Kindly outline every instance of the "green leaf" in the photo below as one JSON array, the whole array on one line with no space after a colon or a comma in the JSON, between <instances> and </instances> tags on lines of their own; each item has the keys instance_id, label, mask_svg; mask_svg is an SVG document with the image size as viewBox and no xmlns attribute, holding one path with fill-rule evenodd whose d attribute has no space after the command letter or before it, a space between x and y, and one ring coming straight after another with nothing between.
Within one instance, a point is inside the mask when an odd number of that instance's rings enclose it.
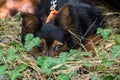
<instances>
[{"instance_id":1,"label":"green leaf","mask_svg":"<svg viewBox=\"0 0 120 80\"><path fill-rule=\"evenodd\" d=\"M16 72L20 72L24 70L28 67L26 64L21 64L16 70Z\"/></svg>"},{"instance_id":2,"label":"green leaf","mask_svg":"<svg viewBox=\"0 0 120 80\"><path fill-rule=\"evenodd\" d=\"M34 46L39 46L40 45L40 41L39 37L34 38L34 35L32 34L27 34L25 38L25 47L27 50L27 51L31 50Z\"/></svg>"},{"instance_id":3,"label":"green leaf","mask_svg":"<svg viewBox=\"0 0 120 80\"><path fill-rule=\"evenodd\" d=\"M101 29L103 28L98 28L97 30L97 34L99 34L104 38L102 39L108 40L109 39L109 35L112 33L112 29L111 28Z\"/></svg>"},{"instance_id":4,"label":"green leaf","mask_svg":"<svg viewBox=\"0 0 120 80\"><path fill-rule=\"evenodd\" d=\"M40 69L41 72L44 72L48 75L50 75L52 71L52 67L59 65L61 65L61 66L65 64L66 62L66 57L55 58L47 57L38 57L37 62L38 66L39 64L41 68Z\"/></svg>"},{"instance_id":5,"label":"green leaf","mask_svg":"<svg viewBox=\"0 0 120 80\"><path fill-rule=\"evenodd\" d=\"M37 65L38 63L41 67L43 65L47 57L38 57L37 60Z\"/></svg>"},{"instance_id":6,"label":"green leaf","mask_svg":"<svg viewBox=\"0 0 120 80\"><path fill-rule=\"evenodd\" d=\"M109 76L105 76L103 80L118 80L118 76L116 75L107 75Z\"/></svg>"},{"instance_id":7,"label":"green leaf","mask_svg":"<svg viewBox=\"0 0 120 80\"><path fill-rule=\"evenodd\" d=\"M92 53L90 52L81 52L81 55L84 56L88 57L92 57Z\"/></svg>"},{"instance_id":8,"label":"green leaf","mask_svg":"<svg viewBox=\"0 0 120 80\"><path fill-rule=\"evenodd\" d=\"M85 62L84 61L83 66L90 67L94 66L93 65L93 64L89 62Z\"/></svg>"},{"instance_id":9,"label":"green leaf","mask_svg":"<svg viewBox=\"0 0 120 80\"><path fill-rule=\"evenodd\" d=\"M20 73L14 71L10 71L9 73L10 77L10 80L18 80L16 78L21 75L20 74Z\"/></svg>"},{"instance_id":10,"label":"green leaf","mask_svg":"<svg viewBox=\"0 0 120 80\"><path fill-rule=\"evenodd\" d=\"M91 78L91 80L99 80L99 77L96 75L92 75Z\"/></svg>"},{"instance_id":11,"label":"green leaf","mask_svg":"<svg viewBox=\"0 0 120 80\"><path fill-rule=\"evenodd\" d=\"M11 47L8 51L7 57L6 61L9 62L19 59L19 56L15 53L17 53L17 50L12 48Z\"/></svg>"},{"instance_id":12,"label":"green leaf","mask_svg":"<svg viewBox=\"0 0 120 80\"><path fill-rule=\"evenodd\" d=\"M1 59L4 53L4 50L2 49L0 49L0 57Z\"/></svg>"},{"instance_id":13,"label":"green leaf","mask_svg":"<svg viewBox=\"0 0 120 80\"><path fill-rule=\"evenodd\" d=\"M21 72L27 68L28 66L24 64L21 64L18 68L12 71L9 71L10 79L11 80L16 80L16 78L17 78L21 75L20 72Z\"/></svg>"},{"instance_id":14,"label":"green leaf","mask_svg":"<svg viewBox=\"0 0 120 80\"><path fill-rule=\"evenodd\" d=\"M21 51L25 51L25 49L23 45L19 44L16 46L16 50Z\"/></svg>"},{"instance_id":15,"label":"green leaf","mask_svg":"<svg viewBox=\"0 0 120 80\"><path fill-rule=\"evenodd\" d=\"M72 61L79 61L83 59L83 57L87 55L88 56L89 55L86 51L86 53L79 51L81 50L72 49L68 52L70 53L67 53L67 60Z\"/></svg>"},{"instance_id":16,"label":"green leaf","mask_svg":"<svg viewBox=\"0 0 120 80\"><path fill-rule=\"evenodd\" d=\"M70 76L71 77L76 77L78 75L77 71L73 71L69 74Z\"/></svg>"},{"instance_id":17,"label":"green leaf","mask_svg":"<svg viewBox=\"0 0 120 80\"><path fill-rule=\"evenodd\" d=\"M0 19L0 24L5 25L9 24L9 21L5 19Z\"/></svg>"},{"instance_id":18,"label":"green leaf","mask_svg":"<svg viewBox=\"0 0 120 80\"><path fill-rule=\"evenodd\" d=\"M120 45L115 45L117 46L113 46L111 57L112 58L120 57Z\"/></svg>"},{"instance_id":19,"label":"green leaf","mask_svg":"<svg viewBox=\"0 0 120 80\"><path fill-rule=\"evenodd\" d=\"M34 35L32 34L27 34L25 38L25 41L31 41L34 37Z\"/></svg>"},{"instance_id":20,"label":"green leaf","mask_svg":"<svg viewBox=\"0 0 120 80\"><path fill-rule=\"evenodd\" d=\"M38 57L37 62L37 64L41 66L40 71L43 72L44 72L48 75L52 73L51 66L52 68L52 64L54 67L54 63L50 62L53 60L49 57ZM50 61L49 62L49 60L50 60Z\"/></svg>"},{"instance_id":21,"label":"green leaf","mask_svg":"<svg viewBox=\"0 0 120 80\"><path fill-rule=\"evenodd\" d=\"M59 57L64 58L66 58L68 54L69 53L65 52L60 54L59 53Z\"/></svg>"},{"instance_id":22,"label":"green leaf","mask_svg":"<svg viewBox=\"0 0 120 80\"><path fill-rule=\"evenodd\" d=\"M106 69L105 68L105 66L104 65L100 65L99 67L98 65L96 70L99 71Z\"/></svg>"},{"instance_id":23,"label":"green leaf","mask_svg":"<svg viewBox=\"0 0 120 80\"><path fill-rule=\"evenodd\" d=\"M108 54L106 52L99 52L99 55L104 57Z\"/></svg>"},{"instance_id":24,"label":"green leaf","mask_svg":"<svg viewBox=\"0 0 120 80\"><path fill-rule=\"evenodd\" d=\"M67 74L61 73L59 77L60 79L61 80L70 80L69 75Z\"/></svg>"},{"instance_id":25,"label":"green leaf","mask_svg":"<svg viewBox=\"0 0 120 80\"><path fill-rule=\"evenodd\" d=\"M120 34L115 34L115 43L118 45L120 45Z\"/></svg>"},{"instance_id":26,"label":"green leaf","mask_svg":"<svg viewBox=\"0 0 120 80\"><path fill-rule=\"evenodd\" d=\"M1 67L0 65L0 75L3 75L5 73L6 69L6 65L2 65Z\"/></svg>"},{"instance_id":27,"label":"green leaf","mask_svg":"<svg viewBox=\"0 0 120 80\"><path fill-rule=\"evenodd\" d=\"M102 63L104 66L108 66L110 67L116 62L113 60L109 60L105 58L102 59Z\"/></svg>"},{"instance_id":28,"label":"green leaf","mask_svg":"<svg viewBox=\"0 0 120 80\"><path fill-rule=\"evenodd\" d=\"M63 66L59 66L59 67L54 70L56 71L62 70L66 70L68 67L65 65L61 65Z\"/></svg>"},{"instance_id":29,"label":"green leaf","mask_svg":"<svg viewBox=\"0 0 120 80\"><path fill-rule=\"evenodd\" d=\"M70 56L76 54L80 53L80 51L75 49L70 49L69 54Z\"/></svg>"},{"instance_id":30,"label":"green leaf","mask_svg":"<svg viewBox=\"0 0 120 80\"><path fill-rule=\"evenodd\" d=\"M20 16L20 12L18 12L14 17L14 21L15 21L19 20Z\"/></svg>"}]
</instances>

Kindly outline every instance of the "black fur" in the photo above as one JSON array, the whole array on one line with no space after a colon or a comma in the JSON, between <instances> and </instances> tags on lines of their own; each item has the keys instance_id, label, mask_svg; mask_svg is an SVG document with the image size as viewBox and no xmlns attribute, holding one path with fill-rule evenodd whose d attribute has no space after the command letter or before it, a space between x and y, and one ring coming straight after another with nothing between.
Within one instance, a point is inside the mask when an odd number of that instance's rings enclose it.
<instances>
[{"instance_id":1,"label":"black fur","mask_svg":"<svg viewBox=\"0 0 120 80\"><path fill-rule=\"evenodd\" d=\"M57 40L64 43L68 41L67 39L71 36L70 35L67 31L64 30L60 27L58 26L57 28L55 25L51 24L46 24L48 25L44 24L41 30L37 32L35 36L37 36L41 38L41 39L45 39L46 41L47 47L50 48L54 40Z\"/></svg>"},{"instance_id":2,"label":"black fur","mask_svg":"<svg viewBox=\"0 0 120 80\"><path fill-rule=\"evenodd\" d=\"M50 11L50 7L53 6L49 3L53 0L41 0L39 4L38 3L35 9L35 15L40 18L44 18L49 15ZM57 0L57 7L54 9L58 10L65 5L73 1L75 1L86 2L87 4L87 1L85 0Z\"/></svg>"},{"instance_id":3,"label":"black fur","mask_svg":"<svg viewBox=\"0 0 120 80\"><path fill-rule=\"evenodd\" d=\"M79 2L79 4L76 0L74 3L74 0L73 1L73 2L64 6L64 7L68 6L69 7L71 12L70 13L71 17L73 21L73 23L76 27L76 30L78 30L77 33L78 31L79 35L81 35L82 38L83 36L86 32L88 30L88 31L86 35L84 37L87 35L89 35L96 32L96 29L99 27L103 27L103 24L101 24L103 19L102 13L101 10L91 5L84 3ZM56 16L55 20L57 25L57 22L59 25L59 22L56 21L58 21L57 17L60 18L58 17L60 13L59 12L58 16ZM91 27L91 28L89 31L88 29L90 28L90 27L93 23L95 24Z\"/></svg>"},{"instance_id":4,"label":"black fur","mask_svg":"<svg viewBox=\"0 0 120 80\"><path fill-rule=\"evenodd\" d=\"M60 18L66 16L60 11L56 17L55 17L53 25L54 23L56 27L58 26L63 28L64 29L65 27L65 30L73 30L74 27L74 31L72 31L76 33L77 36L78 34L83 41L85 37L92 34L96 33L97 28L105 26L103 24L104 23L103 19L102 12L100 9L95 6L92 5L88 2L84 0L58 0L56 10L58 10L65 7L69 7L70 11L70 15L69 13L70 17L68 17L72 19L72 22L69 24L72 24L70 27L70 25L66 25L63 21L63 23L60 23L60 20L63 20L63 19ZM41 0L41 3L37 6L36 11L36 15L41 18L41 15L43 18L46 14L47 17L50 11L50 5L51 7L50 2L52 0ZM65 23L66 22L68 21L68 18L64 18ZM74 25L72 28L71 27L73 24ZM48 25L47 23L46 25ZM103 20L103 23L102 22ZM92 25L94 26L91 26Z\"/></svg>"}]
</instances>

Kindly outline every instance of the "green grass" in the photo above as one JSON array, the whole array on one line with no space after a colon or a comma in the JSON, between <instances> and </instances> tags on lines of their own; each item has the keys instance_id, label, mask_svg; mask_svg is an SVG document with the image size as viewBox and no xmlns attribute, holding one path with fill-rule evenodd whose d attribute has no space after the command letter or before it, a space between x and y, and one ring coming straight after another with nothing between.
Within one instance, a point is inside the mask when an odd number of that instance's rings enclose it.
<instances>
[{"instance_id":1,"label":"green grass","mask_svg":"<svg viewBox=\"0 0 120 80\"><path fill-rule=\"evenodd\" d=\"M69 53L67 52L62 53L58 56L54 58L45 56L39 56L36 54L38 53L31 50L34 46L38 46L40 43L40 39L38 38L33 38L35 37L31 34L27 34L26 39L25 46L22 45L20 40L21 28L21 20L18 20L19 14L18 14L14 17L10 17L4 20L0 20L1 25L0 30L0 80L34 80L32 79L38 80L42 80L45 78L48 80L90 80L88 79L95 80L120 80L120 66L119 68L120 62L120 43L119 45L120 40L119 38L120 34L115 35L116 31L116 27L114 28L107 28L103 29L99 28L97 33L100 34L103 38L103 40L96 45L94 42L94 44L96 52L96 56L92 57L92 53L90 52L84 52L80 50L77 50L71 49Z\"/></svg>"}]
</instances>

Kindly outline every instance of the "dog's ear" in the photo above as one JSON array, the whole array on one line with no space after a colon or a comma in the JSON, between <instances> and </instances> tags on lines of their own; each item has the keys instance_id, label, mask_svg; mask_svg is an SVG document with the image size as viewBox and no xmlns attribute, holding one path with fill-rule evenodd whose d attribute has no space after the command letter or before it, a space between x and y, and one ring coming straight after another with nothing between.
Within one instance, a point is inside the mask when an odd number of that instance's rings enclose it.
<instances>
[{"instance_id":1,"label":"dog's ear","mask_svg":"<svg viewBox=\"0 0 120 80\"><path fill-rule=\"evenodd\" d=\"M68 29L69 26L73 24L73 22L71 16L70 10L69 6L66 6L62 8L58 11L57 17L56 15L55 20L55 24L56 26L60 26L64 28L64 29Z\"/></svg>"},{"instance_id":2,"label":"dog's ear","mask_svg":"<svg viewBox=\"0 0 120 80\"><path fill-rule=\"evenodd\" d=\"M32 14L21 14L22 22L22 27L21 36L22 42L24 45L25 36L29 33L35 34L38 30L41 30L42 26L42 21L34 15Z\"/></svg>"},{"instance_id":3,"label":"dog's ear","mask_svg":"<svg viewBox=\"0 0 120 80\"><path fill-rule=\"evenodd\" d=\"M56 26L60 26L61 27L65 30L69 30L76 34L76 33L78 29L77 27L79 26L79 22L77 13L76 12L72 7L72 5L67 5L63 7L58 11L57 17L56 15L55 20L56 21L54 21ZM81 32L83 31L79 31ZM82 34L83 33L81 33L81 34Z\"/></svg>"},{"instance_id":4,"label":"dog's ear","mask_svg":"<svg viewBox=\"0 0 120 80\"><path fill-rule=\"evenodd\" d=\"M73 30L71 31L76 32L75 29L76 31L76 26L78 26L78 20L76 19L79 19L75 17L78 15L75 15L71 5L67 5L63 7L58 11L57 17L56 15L55 20L56 21L54 21L56 26L60 26L61 27L65 30Z\"/></svg>"},{"instance_id":5,"label":"dog's ear","mask_svg":"<svg viewBox=\"0 0 120 80\"><path fill-rule=\"evenodd\" d=\"M41 19L36 17L34 14L30 14L22 13L21 15L23 27L28 28L36 29L34 28L41 29L42 27L42 20Z\"/></svg>"}]
</instances>

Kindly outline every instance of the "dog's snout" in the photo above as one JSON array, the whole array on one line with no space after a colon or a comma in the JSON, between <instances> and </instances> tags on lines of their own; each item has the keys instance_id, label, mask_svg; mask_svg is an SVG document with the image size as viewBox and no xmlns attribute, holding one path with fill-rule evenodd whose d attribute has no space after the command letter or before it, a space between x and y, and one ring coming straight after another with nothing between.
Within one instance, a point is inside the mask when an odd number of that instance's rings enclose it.
<instances>
[{"instance_id":1,"label":"dog's snout","mask_svg":"<svg viewBox=\"0 0 120 80\"><path fill-rule=\"evenodd\" d=\"M47 51L46 49L45 55L47 56L51 56L50 53L50 49L48 49Z\"/></svg>"}]
</instances>

